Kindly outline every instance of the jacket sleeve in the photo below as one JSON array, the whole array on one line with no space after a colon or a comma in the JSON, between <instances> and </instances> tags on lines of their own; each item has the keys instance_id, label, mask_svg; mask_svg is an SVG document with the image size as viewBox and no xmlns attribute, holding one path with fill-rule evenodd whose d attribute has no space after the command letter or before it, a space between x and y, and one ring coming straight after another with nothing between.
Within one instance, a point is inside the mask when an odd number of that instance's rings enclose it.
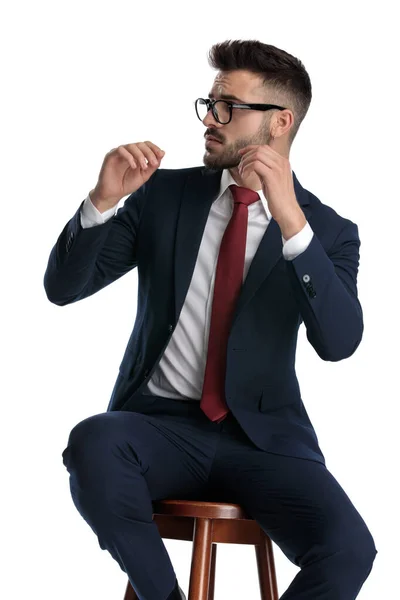
<instances>
[{"instance_id":1,"label":"jacket sleeve","mask_svg":"<svg viewBox=\"0 0 400 600\"><path fill-rule=\"evenodd\" d=\"M87 228L82 228L80 217L82 203L71 220L67 223L51 251L44 277L44 286L47 297L54 304L62 306L81 300L96 293L137 266L137 239L141 214L157 170L147 182L127 198L124 204L113 217L103 224Z\"/></svg>"},{"instance_id":2,"label":"jacket sleeve","mask_svg":"<svg viewBox=\"0 0 400 600\"><path fill-rule=\"evenodd\" d=\"M363 333L363 315L357 292L357 278L359 263L359 253L360 243L357 225L346 219L345 223L328 252L325 251L315 233L310 244L306 250L293 260L286 263L290 278L305 326L308 340L322 359L328 361L339 361L349 357L354 353L361 341Z\"/></svg>"}]
</instances>

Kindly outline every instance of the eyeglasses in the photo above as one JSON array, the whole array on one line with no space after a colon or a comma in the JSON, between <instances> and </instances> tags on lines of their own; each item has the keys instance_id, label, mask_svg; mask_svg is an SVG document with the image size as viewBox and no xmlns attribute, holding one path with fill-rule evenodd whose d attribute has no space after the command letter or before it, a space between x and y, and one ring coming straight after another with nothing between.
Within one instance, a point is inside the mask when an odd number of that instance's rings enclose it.
<instances>
[{"instance_id":1,"label":"eyeglasses","mask_svg":"<svg viewBox=\"0 0 400 600\"><path fill-rule=\"evenodd\" d=\"M284 110L286 108L272 104L256 104L252 103L240 104L234 103L229 101L198 98L195 102L195 107L196 113L200 121L203 121L211 107L215 120L221 124L228 124L232 118L232 108L242 109L267 111L265 110L275 109Z\"/></svg>"}]
</instances>

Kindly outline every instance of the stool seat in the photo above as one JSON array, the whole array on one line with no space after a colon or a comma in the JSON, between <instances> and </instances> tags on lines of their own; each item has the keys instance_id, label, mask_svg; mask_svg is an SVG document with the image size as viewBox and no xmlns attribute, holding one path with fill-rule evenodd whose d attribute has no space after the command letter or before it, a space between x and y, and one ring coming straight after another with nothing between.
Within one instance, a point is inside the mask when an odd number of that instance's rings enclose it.
<instances>
[{"instance_id":1,"label":"stool seat","mask_svg":"<svg viewBox=\"0 0 400 600\"><path fill-rule=\"evenodd\" d=\"M215 576L217 543L254 544L257 563L261 600L278 600L278 594L275 567L271 540L254 519L250 517L240 505L234 503L197 500L166 499L153 502L153 518L163 539L173 539L193 542L188 600L214 600ZM138 596L128 580L124 600L137 600Z\"/></svg>"},{"instance_id":2,"label":"stool seat","mask_svg":"<svg viewBox=\"0 0 400 600\"><path fill-rule=\"evenodd\" d=\"M223 519L250 519L241 506L237 504L217 502L188 500L172 500L164 500L153 503L153 512L157 514L181 516L186 516L196 518Z\"/></svg>"}]
</instances>

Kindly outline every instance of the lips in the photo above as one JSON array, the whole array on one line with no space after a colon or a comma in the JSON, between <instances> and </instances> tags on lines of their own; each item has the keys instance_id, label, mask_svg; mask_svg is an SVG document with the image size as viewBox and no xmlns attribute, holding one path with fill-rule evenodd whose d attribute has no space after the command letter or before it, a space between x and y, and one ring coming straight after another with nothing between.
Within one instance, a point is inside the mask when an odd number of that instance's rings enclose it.
<instances>
[{"instance_id":1,"label":"lips","mask_svg":"<svg viewBox=\"0 0 400 600\"><path fill-rule=\"evenodd\" d=\"M206 136L206 141L211 141L221 143L223 143L219 140L218 140L212 136Z\"/></svg>"}]
</instances>

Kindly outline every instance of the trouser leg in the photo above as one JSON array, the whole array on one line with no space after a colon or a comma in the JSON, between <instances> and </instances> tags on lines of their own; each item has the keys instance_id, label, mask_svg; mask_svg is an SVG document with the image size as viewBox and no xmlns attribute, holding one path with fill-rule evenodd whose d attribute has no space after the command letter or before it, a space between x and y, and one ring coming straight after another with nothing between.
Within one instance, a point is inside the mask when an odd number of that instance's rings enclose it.
<instances>
[{"instance_id":1,"label":"trouser leg","mask_svg":"<svg viewBox=\"0 0 400 600\"><path fill-rule=\"evenodd\" d=\"M63 461L70 474L70 488L72 497L77 509L98 537L100 547L109 551L129 578L132 585L141 600L165 600L173 589L176 577L171 561L157 527L152 518L152 501L170 497L188 497L200 493L207 480L207 466L202 463L207 455L207 450L200 457L198 464L192 455L193 441L177 443L182 437L175 430L179 425L130 411L117 411L104 413L90 417L77 424L71 431L67 448L63 451ZM210 462L212 457L212 449L210 448Z\"/></svg>"},{"instance_id":2,"label":"trouser leg","mask_svg":"<svg viewBox=\"0 0 400 600\"><path fill-rule=\"evenodd\" d=\"M361 516L337 481L323 464L313 461L270 453L257 448L247 439L236 440L226 437L218 447L209 481L219 487L221 499L228 498L242 505L248 514L253 517L289 559L301 569L280 600L354 600L371 570L377 551L371 534Z\"/></svg>"}]
</instances>

